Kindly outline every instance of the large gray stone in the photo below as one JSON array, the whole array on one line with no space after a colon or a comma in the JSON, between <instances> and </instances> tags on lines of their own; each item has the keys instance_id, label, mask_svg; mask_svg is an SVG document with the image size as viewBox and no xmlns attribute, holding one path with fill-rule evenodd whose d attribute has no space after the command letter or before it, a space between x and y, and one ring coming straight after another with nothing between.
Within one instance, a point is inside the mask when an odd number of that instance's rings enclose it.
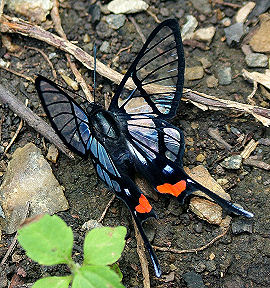
<instances>
[{"instance_id":1,"label":"large gray stone","mask_svg":"<svg viewBox=\"0 0 270 288\"><path fill-rule=\"evenodd\" d=\"M50 166L41 153L41 151L33 143L29 143L22 148L18 148L13 154L13 159L9 162L4 180L0 188L0 228L5 230L8 233L12 233L16 231L21 223L24 219L27 213L28 202L29 204L29 216L33 216L45 213L51 214L68 209L69 206L63 192L64 188L60 185L53 174Z\"/></svg>"}]
</instances>

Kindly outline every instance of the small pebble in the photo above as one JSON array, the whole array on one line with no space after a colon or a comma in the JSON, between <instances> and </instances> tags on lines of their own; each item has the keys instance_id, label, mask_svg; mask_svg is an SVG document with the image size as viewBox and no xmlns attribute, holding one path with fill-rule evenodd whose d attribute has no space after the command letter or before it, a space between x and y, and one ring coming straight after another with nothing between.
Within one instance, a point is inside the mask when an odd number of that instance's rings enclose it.
<instances>
[{"instance_id":1,"label":"small pebble","mask_svg":"<svg viewBox=\"0 0 270 288\"><path fill-rule=\"evenodd\" d=\"M115 29L113 30L118 30L120 28L124 25L126 20L126 16L122 14L118 14L120 15L109 15L105 17L106 22L109 24L110 28Z\"/></svg>"},{"instance_id":2,"label":"small pebble","mask_svg":"<svg viewBox=\"0 0 270 288\"><path fill-rule=\"evenodd\" d=\"M197 158L196 156L196 161L201 162L203 162L204 161L206 157L202 154L198 154Z\"/></svg>"},{"instance_id":3,"label":"small pebble","mask_svg":"<svg viewBox=\"0 0 270 288\"><path fill-rule=\"evenodd\" d=\"M112 0L108 5L108 10L115 14L127 14L140 12L148 9L149 5L145 2L141 0L131 0L133 1L125 0Z\"/></svg>"},{"instance_id":4,"label":"small pebble","mask_svg":"<svg viewBox=\"0 0 270 288\"><path fill-rule=\"evenodd\" d=\"M238 234L244 233L246 232L251 234L253 229L253 226L251 221L244 219L237 219L232 222L232 233L237 235Z\"/></svg>"},{"instance_id":5,"label":"small pebble","mask_svg":"<svg viewBox=\"0 0 270 288\"><path fill-rule=\"evenodd\" d=\"M206 287L203 282L202 276L201 275L194 272L195 271L189 271L191 272L184 273L182 276L187 285L188 288L206 288Z\"/></svg>"},{"instance_id":6,"label":"small pebble","mask_svg":"<svg viewBox=\"0 0 270 288\"><path fill-rule=\"evenodd\" d=\"M194 32L193 36L192 38L197 40L200 41L207 42L209 44L211 43L213 36L214 38L215 32L216 30L214 26L209 26L211 27L201 28Z\"/></svg>"},{"instance_id":7,"label":"small pebble","mask_svg":"<svg viewBox=\"0 0 270 288\"><path fill-rule=\"evenodd\" d=\"M182 27L181 32L182 40L189 39L193 36L193 32L194 32L198 24L198 23L197 19L193 16L191 15L187 15L186 17L187 21Z\"/></svg>"},{"instance_id":8,"label":"small pebble","mask_svg":"<svg viewBox=\"0 0 270 288\"><path fill-rule=\"evenodd\" d=\"M223 167L227 169L232 169L237 170L235 169L240 169L242 162L242 156L240 155L234 155L232 156L231 156L223 160L223 161L219 164Z\"/></svg>"},{"instance_id":9,"label":"small pebble","mask_svg":"<svg viewBox=\"0 0 270 288\"><path fill-rule=\"evenodd\" d=\"M186 67L185 72L185 79L189 81L194 80L200 79L203 78L204 74L204 71L202 66L195 66L193 67Z\"/></svg>"},{"instance_id":10,"label":"small pebble","mask_svg":"<svg viewBox=\"0 0 270 288\"><path fill-rule=\"evenodd\" d=\"M219 178L218 180L217 178L217 183L223 186L224 185L225 185L230 181L224 178Z\"/></svg>"},{"instance_id":11,"label":"small pebble","mask_svg":"<svg viewBox=\"0 0 270 288\"><path fill-rule=\"evenodd\" d=\"M222 19L221 22L223 26L228 27L231 25L231 19L227 17L226 17Z\"/></svg>"},{"instance_id":12,"label":"small pebble","mask_svg":"<svg viewBox=\"0 0 270 288\"><path fill-rule=\"evenodd\" d=\"M203 262L198 262L200 263L197 263L194 267L195 272L200 273L202 273L204 270L205 272L206 266Z\"/></svg>"},{"instance_id":13,"label":"small pebble","mask_svg":"<svg viewBox=\"0 0 270 288\"><path fill-rule=\"evenodd\" d=\"M81 229L84 231L88 231L93 229L94 228L100 228L104 226L96 220L92 219L91 219L89 220L82 225Z\"/></svg>"},{"instance_id":14,"label":"small pebble","mask_svg":"<svg viewBox=\"0 0 270 288\"><path fill-rule=\"evenodd\" d=\"M211 67L212 65L212 63L205 57L200 58L199 60L201 63L204 69L207 69Z\"/></svg>"},{"instance_id":15,"label":"small pebble","mask_svg":"<svg viewBox=\"0 0 270 288\"><path fill-rule=\"evenodd\" d=\"M50 161L54 163L56 163L57 159L59 155L59 151L58 150L55 146L56 145L51 144L49 147L48 152L46 158Z\"/></svg>"},{"instance_id":16,"label":"small pebble","mask_svg":"<svg viewBox=\"0 0 270 288\"><path fill-rule=\"evenodd\" d=\"M110 51L110 45L108 41L104 41L100 47L100 51L103 53L109 53Z\"/></svg>"},{"instance_id":17,"label":"small pebble","mask_svg":"<svg viewBox=\"0 0 270 288\"><path fill-rule=\"evenodd\" d=\"M231 67L220 67L218 70L218 76L219 84L222 85L227 85L231 84L232 80L231 69Z\"/></svg>"},{"instance_id":18,"label":"small pebble","mask_svg":"<svg viewBox=\"0 0 270 288\"><path fill-rule=\"evenodd\" d=\"M85 43L89 43L91 39L90 38L89 34L85 34L83 38L83 42Z\"/></svg>"},{"instance_id":19,"label":"small pebble","mask_svg":"<svg viewBox=\"0 0 270 288\"><path fill-rule=\"evenodd\" d=\"M251 67L266 67L268 64L268 57L266 55L259 53L251 53L247 55L246 54L245 60L248 66Z\"/></svg>"},{"instance_id":20,"label":"small pebble","mask_svg":"<svg viewBox=\"0 0 270 288\"><path fill-rule=\"evenodd\" d=\"M197 233L202 233L202 228L203 226L201 222L197 223L194 227L194 231Z\"/></svg>"},{"instance_id":21,"label":"small pebble","mask_svg":"<svg viewBox=\"0 0 270 288\"><path fill-rule=\"evenodd\" d=\"M218 87L218 80L214 75L210 75L212 76L207 77L206 82L208 88L214 88Z\"/></svg>"}]
</instances>

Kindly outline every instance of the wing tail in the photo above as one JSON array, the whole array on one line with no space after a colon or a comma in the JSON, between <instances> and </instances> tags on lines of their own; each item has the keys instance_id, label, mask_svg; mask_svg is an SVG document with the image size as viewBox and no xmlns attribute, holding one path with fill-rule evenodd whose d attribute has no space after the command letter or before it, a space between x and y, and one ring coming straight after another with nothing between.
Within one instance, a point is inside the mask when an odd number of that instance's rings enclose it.
<instances>
[{"instance_id":1,"label":"wing tail","mask_svg":"<svg viewBox=\"0 0 270 288\"><path fill-rule=\"evenodd\" d=\"M192 191L199 190L206 194L208 196L213 200L219 205L223 208L229 212L233 213L233 214L245 216L245 217L250 218L254 217L254 214L250 212L249 212L244 209L221 197L207 188L195 181L190 178L187 181L189 188L192 194Z\"/></svg>"}]
</instances>

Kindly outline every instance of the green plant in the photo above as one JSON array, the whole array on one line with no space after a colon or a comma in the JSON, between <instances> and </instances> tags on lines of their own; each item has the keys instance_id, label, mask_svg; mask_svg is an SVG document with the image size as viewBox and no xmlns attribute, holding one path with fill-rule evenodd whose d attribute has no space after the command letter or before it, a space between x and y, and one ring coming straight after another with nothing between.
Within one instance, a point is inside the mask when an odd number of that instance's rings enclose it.
<instances>
[{"instance_id":1,"label":"green plant","mask_svg":"<svg viewBox=\"0 0 270 288\"><path fill-rule=\"evenodd\" d=\"M67 288L72 281L72 288L86 288L90 287L107 288L121 288L125 287L121 283L121 277L114 271L120 271L118 267L113 266L111 267L106 265L111 265L119 259L124 248L125 242L126 228L121 226L113 228L109 227L97 228L93 229L86 235L84 243L84 258L82 266L72 260L73 232L61 218L55 215L53 216L45 215L40 219L24 226L18 231L18 240L22 247L26 250L26 254L32 259L42 265L46 265L67 264L71 271L71 275L59 277L48 277L40 279L33 285L33 288Z\"/></svg>"}]
</instances>

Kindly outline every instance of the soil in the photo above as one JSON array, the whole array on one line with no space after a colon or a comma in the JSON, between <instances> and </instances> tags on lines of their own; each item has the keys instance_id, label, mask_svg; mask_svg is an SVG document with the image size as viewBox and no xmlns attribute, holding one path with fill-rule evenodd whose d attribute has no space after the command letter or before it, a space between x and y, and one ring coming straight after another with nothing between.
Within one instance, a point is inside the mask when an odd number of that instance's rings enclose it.
<instances>
[{"instance_id":1,"label":"soil","mask_svg":"<svg viewBox=\"0 0 270 288\"><path fill-rule=\"evenodd\" d=\"M204 287L201 285L185 281L187 273L192 271L201 277L205 286L215 288L270 287L270 230L269 215L270 207L269 196L270 190L269 171L244 165L239 170L229 170L221 169L220 162L231 153L223 149L208 134L208 127L218 128L221 135L234 148L233 152L241 151L242 147L237 146L237 137L230 131L230 127L236 128L242 133L256 140L270 137L270 129L264 126L250 115L235 113L231 111L203 111L190 104L181 102L177 114L172 123L184 131L185 136L193 139L186 147L184 165L190 168L202 163L215 179L225 178L229 181L224 187L234 201L256 215L251 221L233 215L232 225L243 227L247 225L252 228L252 232L233 233L231 228L227 234L208 248L198 253L176 254L168 252L157 252L164 275L173 276L159 279L155 277L150 263L151 287ZM199 27L207 27L210 23L216 27L216 33L208 51L184 46L187 67L200 65L199 58L206 57L212 64L202 79L186 82L184 86L217 97L246 103L246 97L252 92L252 86L239 75L242 69L247 67L240 47L231 48L221 40L224 35L224 28L217 19L218 13L223 13L232 19L237 10L224 5L215 5L210 16L204 16L194 9L190 1L156 1L146 1L161 21L172 16L178 18L181 25L185 22L185 15L194 15L199 22ZM124 72L142 45L142 40L129 19L118 31L110 29L102 18L95 25L91 24L90 1L65 1L65 8L60 9L63 28L69 38L92 55L91 46L83 42L84 35L89 34L92 43L96 43L98 48L97 58L119 72ZM111 192L98 180L91 162L78 158L72 160L61 154L56 164L51 164L54 172L61 185L65 187L65 193L70 205L70 210L58 213L74 231L76 245L74 251L79 262L82 258L82 246L85 233L81 229L82 224L90 219L98 219L112 196ZM146 233L153 236L153 245L184 249L197 248L209 242L221 232L220 228L201 220L188 209L188 203L181 207L174 199L159 197L159 201L150 200L158 214L158 220L150 220L145 226ZM109 209L103 222L106 226L124 225L128 228L127 243L119 263L125 287L143 287L141 269L136 250L136 242L130 214L121 201L115 200ZM9 282L20 267L26 273L20 276L21 283L33 283L41 277L49 275L62 275L68 272L64 266L42 267L27 258L21 248L17 246L2 268ZM22 55L15 55L0 47L1 56L11 62L11 68L29 76L40 74L52 79L51 71L46 61L36 50L23 49ZM22 100L29 98L31 109L38 114L43 113L34 85L28 81L1 69L1 84ZM11 35L12 42L22 46L37 47L47 54L56 53L56 57L51 60L56 70L63 69L72 77L64 53L39 41L19 35ZM2 126L0 146L4 147L11 139L18 126L20 119L5 105L0 105L0 115L4 115ZM0 156L5 163L17 148L29 142L33 142L44 151L41 136L29 126L25 125L9 151L8 157ZM217 75L217 69L222 66L231 66L233 78L231 85L208 88L206 82L207 75ZM149 34L157 24L149 14L141 12L133 16L145 36ZM98 101L103 102L103 94L109 91L110 97L117 86L108 80L97 75L97 87ZM270 146L258 145L253 154L270 165ZM4 255L14 236L3 233L0 255ZM92 73L76 62L77 66L89 85L92 85ZM120 49L133 44L130 50L123 51L119 57L117 68L112 60ZM258 89L254 99L257 105L268 102ZM99 48L105 39L111 44L109 53L100 52ZM203 163L196 161L196 156L201 153L207 156ZM242 5L242 1L229 1L233 3ZM260 67L251 71L264 71Z\"/></svg>"}]
</instances>

